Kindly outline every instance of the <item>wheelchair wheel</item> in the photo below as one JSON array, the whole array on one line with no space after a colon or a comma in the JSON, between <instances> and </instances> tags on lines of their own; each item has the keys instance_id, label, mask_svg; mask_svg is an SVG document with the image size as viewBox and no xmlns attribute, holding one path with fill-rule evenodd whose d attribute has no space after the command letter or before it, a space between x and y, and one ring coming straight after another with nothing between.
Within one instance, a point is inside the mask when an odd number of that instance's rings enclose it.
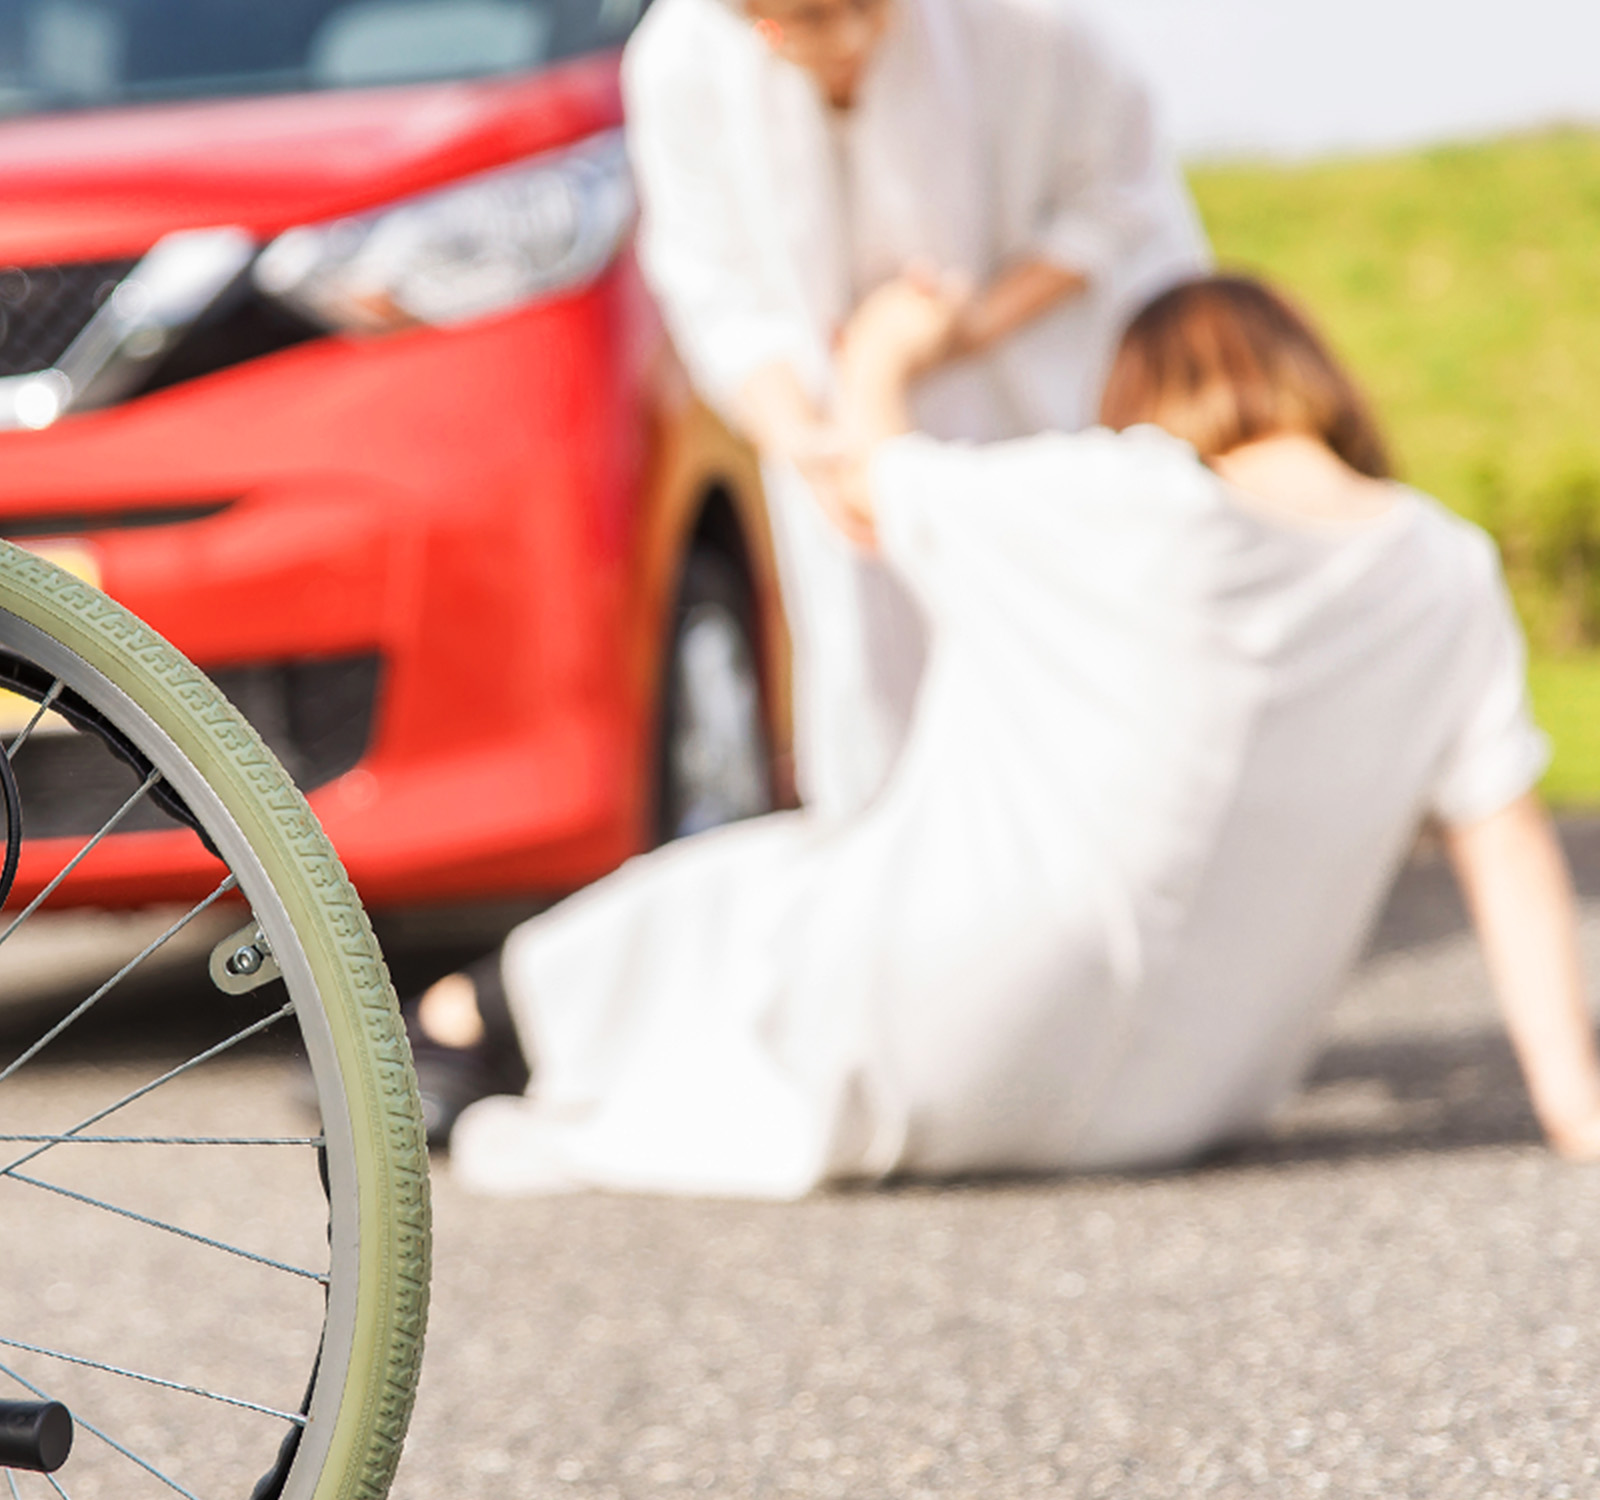
<instances>
[{"instance_id":1,"label":"wheelchair wheel","mask_svg":"<svg viewBox=\"0 0 1600 1500\"><path fill-rule=\"evenodd\" d=\"M363 910L309 808L257 736L199 671L155 633L96 590L40 558L0 543L0 788L8 815L0 922L0 1403L61 1402L74 1418L73 1451L53 1474L15 1467L0 1475L0 1497L188 1495L193 1500L377 1500L389 1489L412 1405L426 1319L430 1229L426 1155L410 1058L387 973ZM161 909L106 919L123 948L101 956L70 936L93 928L67 910L115 889L119 871L165 869Z\"/></svg>"}]
</instances>

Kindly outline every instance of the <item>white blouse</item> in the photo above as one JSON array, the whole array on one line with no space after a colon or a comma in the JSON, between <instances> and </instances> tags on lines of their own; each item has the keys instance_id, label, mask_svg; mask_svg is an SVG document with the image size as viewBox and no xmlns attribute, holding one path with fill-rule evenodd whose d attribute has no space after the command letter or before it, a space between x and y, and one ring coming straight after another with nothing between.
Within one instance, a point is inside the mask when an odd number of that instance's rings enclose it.
<instances>
[{"instance_id":1,"label":"white blouse","mask_svg":"<svg viewBox=\"0 0 1600 1500\"><path fill-rule=\"evenodd\" d=\"M912 396L918 427L939 437L991 441L1092 421L1104 375L1125 318L1150 295L1206 266L1205 242L1174 160L1156 134L1146 93L1079 23L1034 0L893 0L892 21L849 112L831 111L806 73L774 56L729 0L657 0L626 50L624 84L642 211L640 260L700 391L726 409L747 378L769 362L787 362L823 407L830 401L832 340L862 295L916 262L929 263L982 285L1020 257L1045 257L1088 275L1088 291L1022 329L982 358L965 359L922 380ZM807 808L831 820L857 813L879 790L902 745L925 650L917 617L897 579L834 535L795 471L771 462L763 469L793 650L794 753L797 784Z\"/></svg>"},{"instance_id":2,"label":"white blouse","mask_svg":"<svg viewBox=\"0 0 1600 1500\"><path fill-rule=\"evenodd\" d=\"M698 386L724 406L750 374L771 361L787 361L821 400L828 396L831 340L861 295L916 261L930 262L982 285L1019 257L1041 256L1088 275L1090 292L1018 334L991 355L942 372L917 392L919 425L938 436L991 440L1053 428L1073 430L1092 420L1104 371L1125 317L1150 295L1207 264L1204 239L1173 157L1156 133L1146 92L1085 28L1053 6L1026 0L896 0L891 26L848 113L832 112L805 73L775 56L727 0L657 0L627 48L623 78L642 207L641 261Z\"/></svg>"},{"instance_id":3,"label":"white blouse","mask_svg":"<svg viewBox=\"0 0 1600 1500\"><path fill-rule=\"evenodd\" d=\"M884 554L926 611L932 646L907 745L882 797L864 814L831 829L800 813L761 819L654 852L517 931L505 951L507 989L538 1069L529 1099L483 1101L463 1117L453 1146L456 1171L481 1190L511 1192L586 1184L663 1192L796 1196L831 1178L1169 1164L1259 1126L1307 1067L1319 1017L1361 944L1422 817L1470 823L1532 787L1547 755L1526 708L1521 643L1489 539L1433 501L1397 486L1389 511L1363 524L1315 530L1267 521L1241 507L1184 444L1144 430L1035 438L976 450L906 437L881 453L874 480Z\"/></svg>"}]
</instances>

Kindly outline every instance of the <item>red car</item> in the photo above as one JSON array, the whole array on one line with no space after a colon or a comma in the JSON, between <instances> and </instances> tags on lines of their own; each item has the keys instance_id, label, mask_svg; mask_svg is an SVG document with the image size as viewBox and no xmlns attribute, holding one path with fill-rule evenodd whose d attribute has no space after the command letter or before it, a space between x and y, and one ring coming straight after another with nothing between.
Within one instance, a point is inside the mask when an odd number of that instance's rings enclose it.
<instances>
[{"instance_id":1,"label":"red car","mask_svg":"<svg viewBox=\"0 0 1600 1500\"><path fill-rule=\"evenodd\" d=\"M632 261L633 196L621 145L618 54L637 0L0 0L0 535L52 552L99 582L217 677L305 787L368 903L393 907L570 889L661 838L768 807L782 762L785 646L752 456L693 399ZM65 724L21 771L32 848L18 893L40 881L134 789L127 768ZM213 871L199 844L146 798L70 882L74 899L117 905L203 891Z\"/></svg>"}]
</instances>

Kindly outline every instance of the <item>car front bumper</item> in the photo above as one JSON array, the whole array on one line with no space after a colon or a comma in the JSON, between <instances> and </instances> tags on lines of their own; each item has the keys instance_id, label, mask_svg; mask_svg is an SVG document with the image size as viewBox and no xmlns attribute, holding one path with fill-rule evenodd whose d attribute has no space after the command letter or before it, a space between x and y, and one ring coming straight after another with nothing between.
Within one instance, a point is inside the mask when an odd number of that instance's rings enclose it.
<instances>
[{"instance_id":1,"label":"car front bumper","mask_svg":"<svg viewBox=\"0 0 1600 1500\"><path fill-rule=\"evenodd\" d=\"M93 554L104 588L200 665L226 675L286 664L377 659L370 742L356 765L311 792L312 802L367 902L404 905L567 889L600 873L640 846L648 818L650 693L629 606L647 428L645 383L659 332L626 259L588 290L465 329L417 331L383 340L322 339L42 431L0 434L0 534L29 539L70 532ZM213 867L188 832L123 833L103 843L70 882L72 901L123 905L196 893ZM71 849L65 838L31 841L20 888L37 886Z\"/></svg>"}]
</instances>

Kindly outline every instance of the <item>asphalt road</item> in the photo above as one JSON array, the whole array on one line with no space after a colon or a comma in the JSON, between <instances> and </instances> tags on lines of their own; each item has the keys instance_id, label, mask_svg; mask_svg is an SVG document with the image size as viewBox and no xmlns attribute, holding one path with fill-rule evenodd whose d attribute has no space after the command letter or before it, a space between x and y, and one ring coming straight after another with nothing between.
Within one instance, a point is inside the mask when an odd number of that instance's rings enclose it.
<instances>
[{"instance_id":1,"label":"asphalt road","mask_svg":"<svg viewBox=\"0 0 1600 1500\"><path fill-rule=\"evenodd\" d=\"M395 1493L402 1500L666 1496L1215 1496L1554 1497L1600 1495L1600 1173L1561 1164L1541 1149L1444 871L1425 859L1408 871L1369 957L1332 1015L1322 1063L1270 1140L1189 1173L837 1193L785 1207L581 1196L515 1203L473 1200L438 1174L435 1304L422 1390ZM1584 934L1596 976L1600 971L1600 829L1567 830L1589 904ZM36 1071L32 1088L72 1096L108 1061L91 1048ZM260 1057L240 1066L256 1074L282 1066ZM47 1294L71 1304L64 1280Z\"/></svg>"},{"instance_id":2,"label":"asphalt road","mask_svg":"<svg viewBox=\"0 0 1600 1500\"><path fill-rule=\"evenodd\" d=\"M1215 1496L1555 1497L1600 1493L1600 1172L1563 1165L1541 1149L1446 872L1426 858L1409 870L1366 962L1332 1016L1323 1062L1271 1141L1192 1173L836 1194L785 1207L588 1197L506 1204L471 1199L438 1174L435 1306L423 1387L396 1494L407 1500L576 1496ZM1568 835L1588 895L1600 894L1600 833L1581 826ZM1600 903L1588 908L1585 941L1600 976Z\"/></svg>"}]
</instances>

